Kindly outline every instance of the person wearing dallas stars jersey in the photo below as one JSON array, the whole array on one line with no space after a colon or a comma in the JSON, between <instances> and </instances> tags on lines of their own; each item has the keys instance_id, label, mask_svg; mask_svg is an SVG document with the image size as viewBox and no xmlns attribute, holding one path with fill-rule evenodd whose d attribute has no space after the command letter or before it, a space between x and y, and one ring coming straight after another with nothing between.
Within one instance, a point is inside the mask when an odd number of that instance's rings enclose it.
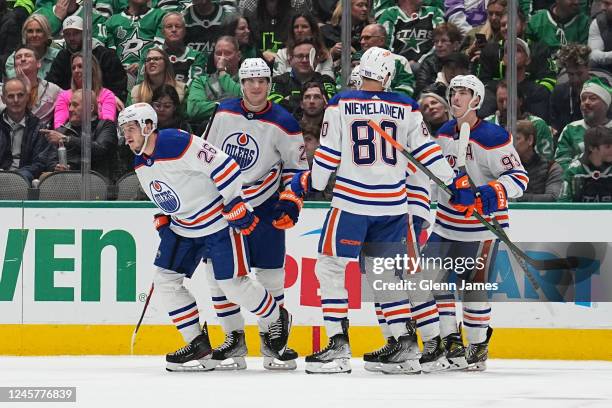
<instances>
[{"instance_id":1,"label":"person wearing dallas stars jersey","mask_svg":"<svg viewBox=\"0 0 612 408\"><path fill-rule=\"evenodd\" d=\"M254 213L260 220L257 229L247 237L250 267L255 271L258 280L272 295L280 308L284 310L285 252L285 229L292 228L297 221L303 202L288 188L293 175L308 168L301 129L294 117L282 107L268 100L271 84L271 70L262 58L247 58L241 63L238 73L242 98L230 98L221 102L207 131L207 140L218 146L239 164L244 182L243 191L244 198L254 209ZM243 319L240 307L227 296L224 290L211 279L210 288L215 310L226 335L224 343L215 349L207 366L214 368L239 369L247 367L244 358L247 353ZM289 348L279 354L270 348L265 335L265 326L260 325L261 351L264 358L264 368L275 370L291 370L296 368L297 353Z\"/></svg>"},{"instance_id":2,"label":"person wearing dallas stars jersey","mask_svg":"<svg viewBox=\"0 0 612 408\"><path fill-rule=\"evenodd\" d=\"M435 224L424 253L425 257L472 258L475 266L464 271L432 270L426 271L437 281L446 282L451 272L458 273L460 279L482 283L488 282L489 271L494 266L499 240L471 214L476 210L490 221L494 217L505 232L509 226L508 199L521 197L529 180L513 144L511 135L500 126L480 120L476 113L482 104L486 89L481 81L473 75L453 77L447 90L447 98L454 118L439 128L437 140L445 156L458 174L458 180L451 188L454 192L452 199L444 192L439 193ZM468 343L467 354L457 327L454 293L434 290L440 316L440 327L446 349L446 356L454 369L485 370L488 353L488 344L492 331L489 325L491 307L485 291L464 291L463 304L463 325ZM471 130L465 158L465 175L457 166L459 138L459 130L464 123L469 124ZM462 189L469 184L468 175L474 183L477 195L470 189Z\"/></svg>"},{"instance_id":3,"label":"person wearing dallas stars jersey","mask_svg":"<svg viewBox=\"0 0 612 408\"><path fill-rule=\"evenodd\" d=\"M266 329L266 342L274 352L282 354L286 348L292 317L277 304L271 293L250 276L245 237L255 231L259 220L243 197L241 171L237 163L221 150L200 138L178 129L157 130L157 116L155 110L147 103L138 103L123 109L118 118L120 132L135 155L134 170L144 191L161 212L155 216L155 224L161 239L154 264L154 288L170 318L187 344L175 352L166 355L167 371L204 371L210 369L205 365L212 353L206 322L201 329L197 303L193 295L184 284L184 280L191 277L202 260L207 261L213 281L232 301L246 308L256 315L260 324Z\"/></svg>"}]
</instances>

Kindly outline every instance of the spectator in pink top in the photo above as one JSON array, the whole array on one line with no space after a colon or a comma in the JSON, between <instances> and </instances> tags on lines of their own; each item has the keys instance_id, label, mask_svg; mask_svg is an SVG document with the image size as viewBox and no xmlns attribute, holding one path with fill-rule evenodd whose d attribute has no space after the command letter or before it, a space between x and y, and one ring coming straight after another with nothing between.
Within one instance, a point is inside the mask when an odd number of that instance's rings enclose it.
<instances>
[{"instance_id":1,"label":"spectator in pink top","mask_svg":"<svg viewBox=\"0 0 612 408\"><path fill-rule=\"evenodd\" d=\"M62 91L58 94L54 114L54 128L56 129L67 122L69 118L69 105L73 91L81 89L83 85L83 58L81 53L76 53L72 55L71 62L72 77L71 84L71 89ZM97 119L116 121L117 114L116 101L114 93L108 89L102 87L102 78L99 64L94 56L92 56L92 89L97 100Z\"/></svg>"}]
</instances>

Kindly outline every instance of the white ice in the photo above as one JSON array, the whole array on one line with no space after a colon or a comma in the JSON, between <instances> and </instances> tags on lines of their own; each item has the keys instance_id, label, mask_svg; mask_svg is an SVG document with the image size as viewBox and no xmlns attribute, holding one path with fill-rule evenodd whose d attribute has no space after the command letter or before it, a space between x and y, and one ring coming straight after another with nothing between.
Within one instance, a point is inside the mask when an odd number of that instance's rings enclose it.
<instances>
[{"instance_id":1,"label":"white ice","mask_svg":"<svg viewBox=\"0 0 612 408\"><path fill-rule=\"evenodd\" d=\"M171 373L165 371L164 357L142 357L90 356L85 357L0 357L0 386L77 386L77 403L18 403L14 404L0 403L1 407L51 407L55 406L121 408L125 407L200 408L227 408L231 407L252 408L338 408L342 407L361 408L395 407L410 408L506 407L521 408L612 407L612 362L508 360L490 360L488 371L481 373L447 373L434 375L393 376L366 372L360 360L352 359L353 374L306 375L302 358L295 372L270 372L263 369L259 358L248 358L248 370L239 372Z\"/></svg>"}]
</instances>

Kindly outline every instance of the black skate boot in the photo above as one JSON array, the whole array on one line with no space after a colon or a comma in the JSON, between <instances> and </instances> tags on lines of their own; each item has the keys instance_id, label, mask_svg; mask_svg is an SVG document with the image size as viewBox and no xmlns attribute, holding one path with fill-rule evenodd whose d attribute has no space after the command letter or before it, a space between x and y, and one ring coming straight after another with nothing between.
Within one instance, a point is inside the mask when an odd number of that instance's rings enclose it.
<instances>
[{"instance_id":1,"label":"black skate boot","mask_svg":"<svg viewBox=\"0 0 612 408\"><path fill-rule=\"evenodd\" d=\"M207 325L205 322L202 329L202 333L195 338L187 345L172 353L166 354L167 371L208 371L200 364L204 359L211 354L212 351L208 334Z\"/></svg>"},{"instance_id":2,"label":"black skate boot","mask_svg":"<svg viewBox=\"0 0 612 408\"><path fill-rule=\"evenodd\" d=\"M445 351L440 336L437 336L432 339L424 342L424 347L422 355L419 361L423 372L428 373L446 370L449 368L449 364L445 356Z\"/></svg>"},{"instance_id":3,"label":"black skate boot","mask_svg":"<svg viewBox=\"0 0 612 408\"><path fill-rule=\"evenodd\" d=\"M260 350L263 357L263 365L265 369L272 370L295 370L297 366L296 361L298 354L291 348L287 347L281 356L270 348L267 333L260 333Z\"/></svg>"},{"instance_id":4,"label":"black skate boot","mask_svg":"<svg viewBox=\"0 0 612 408\"><path fill-rule=\"evenodd\" d=\"M399 337L394 347L388 352L380 356L380 361L382 365L382 372L386 374L421 374L421 368L419 360L421 356L417 341L416 328L412 323L407 324L408 333Z\"/></svg>"},{"instance_id":5,"label":"black skate boot","mask_svg":"<svg viewBox=\"0 0 612 408\"><path fill-rule=\"evenodd\" d=\"M228 370L242 370L247 368L245 357L247 354L247 349L245 341L245 332L241 330L239 331L234 331L226 335L224 343L217 348L213 349L212 354L208 359L202 361L202 366L209 369Z\"/></svg>"},{"instance_id":6,"label":"black skate boot","mask_svg":"<svg viewBox=\"0 0 612 408\"><path fill-rule=\"evenodd\" d=\"M271 350L281 355L283 355L286 348L289 335L292 323L292 315L283 307L279 307L279 318L269 326L268 339L268 344Z\"/></svg>"},{"instance_id":7,"label":"black skate boot","mask_svg":"<svg viewBox=\"0 0 612 408\"><path fill-rule=\"evenodd\" d=\"M386 344L382 347L369 353L364 353L363 359L365 363L364 367L367 371L376 372L380 372L382 369L382 365L379 360L379 357L389 351L394 347L397 342L394 337L389 337Z\"/></svg>"},{"instance_id":8,"label":"black skate boot","mask_svg":"<svg viewBox=\"0 0 612 408\"><path fill-rule=\"evenodd\" d=\"M348 335L348 320L344 319L341 324L343 332L335 335L330 338L327 347L320 351L306 357L306 373L310 374L351 373L351 369L350 362L351 354Z\"/></svg>"},{"instance_id":9,"label":"black skate boot","mask_svg":"<svg viewBox=\"0 0 612 408\"><path fill-rule=\"evenodd\" d=\"M488 344L492 334L493 330L490 326L487 330L487 335L485 341L481 343L473 344L469 344L466 355L467 355L467 371L486 371L486 361L488 358Z\"/></svg>"},{"instance_id":10,"label":"black skate boot","mask_svg":"<svg viewBox=\"0 0 612 408\"><path fill-rule=\"evenodd\" d=\"M452 333L447 336L443 338L443 342L446 353L446 358L450 365L450 370L461 370L466 369L468 365L466 359L466 352L463 343L460 331L459 333Z\"/></svg>"}]
</instances>

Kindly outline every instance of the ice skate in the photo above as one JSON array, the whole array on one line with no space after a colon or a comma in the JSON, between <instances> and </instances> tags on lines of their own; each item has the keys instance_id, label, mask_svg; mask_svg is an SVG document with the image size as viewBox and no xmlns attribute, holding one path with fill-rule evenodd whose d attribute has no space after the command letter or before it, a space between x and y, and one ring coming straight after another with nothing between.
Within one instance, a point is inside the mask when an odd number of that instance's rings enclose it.
<instances>
[{"instance_id":1,"label":"ice skate","mask_svg":"<svg viewBox=\"0 0 612 408\"><path fill-rule=\"evenodd\" d=\"M417 341L416 333L412 331L398 338L394 347L388 352L380 356L380 362L382 365L382 372L386 374L421 374L421 368L419 360L421 356Z\"/></svg>"},{"instance_id":2,"label":"ice skate","mask_svg":"<svg viewBox=\"0 0 612 408\"><path fill-rule=\"evenodd\" d=\"M382 365L379 360L380 356L390 351L394 347L397 342L394 337L389 337L386 344L382 347L369 353L364 353L363 359L365 363L364 367L367 371L376 372L380 372L382 368Z\"/></svg>"},{"instance_id":3,"label":"ice skate","mask_svg":"<svg viewBox=\"0 0 612 408\"><path fill-rule=\"evenodd\" d=\"M343 332L335 335L330 338L327 347L320 351L306 357L306 373L313 374L351 373L351 369L350 362L351 354L348 336L348 320L342 320L342 326Z\"/></svg>"},{"instance_id":4,"label":"ice skate","mask_svg":"<svg viewBox=\"0 0 612 408\"><path fill-rule=\"evenodd\" d=\"M422 355L419 361L423 372L428 373L440 371L448 369L450 365L445 356L445 351L440 336L437 336L432 339L424 342L424 347Z\"/></svg>"},{"instance_id":5,"label":"ice skate","mask_svg":"<svg viewBox=\"0 0 612 408\"><path fill-rule=\"evenodd\" d=\"M207 369L228 370L242 370L247 368L245 357L247 354L247 349L245 341L245 332L241 330L239 331L234 331L226 335L224 343L217 348L213 349L212 354L209 358L202 360L202 366Z\"/></svg>"},{"instance_id":6,"label":"ice skate","mask_svg":"<svg viewBox=\"0 0 612 408\"><path fill-rule=\"evenodd\" d=\"M285 371L294 370L297 368L296 360L299 354L292 349L287 347L282 355L280 355L272 350L269 345L268 337L266 333L260 333L260 350L263 357L263 365L265 369Z\"/></svg>"},{"instance_id":7,"label":"ice skate","mask_svg":"<svg viewBox=\"0 0 612 408\"><path fill-rule=\"evenodd\" d=\"M446 353L446 358L450 365L450 370L461 370L466 369L468 365L466 359L466 351L461 337L461 333L452 333L444 338L443 342Z\"/></svg>"},{"instance_id":8,"label":"ice skate","mask_svg":"<svg viewBox=\"0 0 612 408\"><path fill-rule=\"evenodd\" d=\"M195 338L187 345L172 353L166 354L166 361L167 363L166 370L174 372L185 371L206 371L210 370L202 366L202 362L212 353L206 322L202 329L202 333Z\"/></svg>"},{"instance_id":9,"label":"ice skate","mask_svg":"<svg viewBox=\"0 0 612 408\"><path fill-rule=\"evenodd\" d=\"M485 341L481 343L473 344L469 344L466 355L467 363L467 371L486 371L486 361L488 358L488 344L493 331L492 327L488 327L487 331L487 335Z\"/></svg>"},{"instance_id":10,"label":"ice skate","mask_svg":"<svg viewBox=\"0 0 612 408\"><path fill-rule=\"evenodd\" d=\"M289 335L292 323L292 315L283 307L279 307L279 318L270 325L268 335L268 344L271 350L276 352L280 355L283 355L286 349Z\"/></svg>"}]
</instances>

